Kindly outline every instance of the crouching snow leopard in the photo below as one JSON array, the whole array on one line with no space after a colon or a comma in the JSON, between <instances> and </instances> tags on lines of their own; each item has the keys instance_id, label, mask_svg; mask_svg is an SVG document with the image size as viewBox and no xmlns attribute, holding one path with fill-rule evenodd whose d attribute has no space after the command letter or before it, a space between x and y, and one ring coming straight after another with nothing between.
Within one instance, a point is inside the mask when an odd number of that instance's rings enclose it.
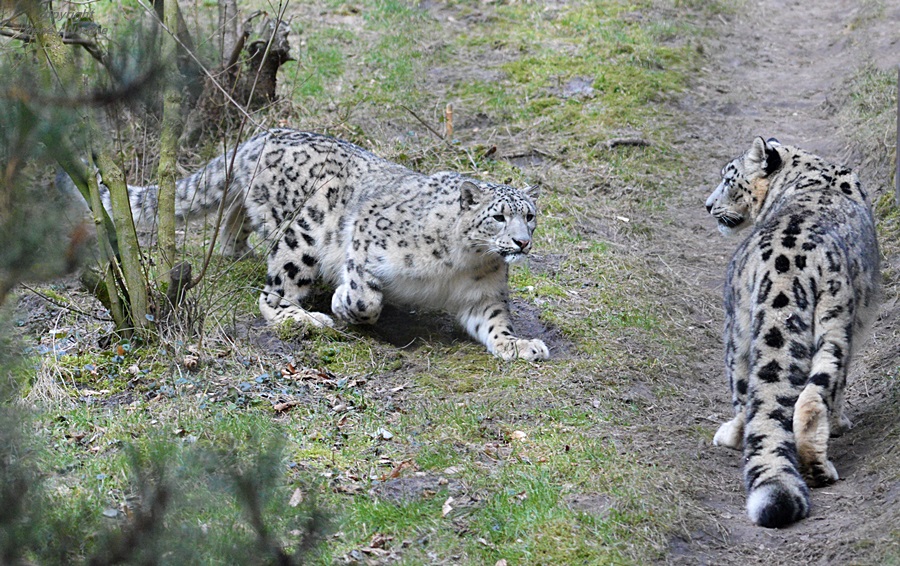
<instances>
[{"instance_id":1,"label":"crouching snow leopard","mask_svg":"<svg viewBox=\"0 0 900 566\"><path fill-rule=\"evenodd\" d=\"M523 259L530 250L537 218L533 196L509 186L476 181L448 171L425 176L378 157L353 144L319 134L279 128L258 135L176 184L176 206L179 217L215 209L224 198L227 210L221 231L223 254L239 255L247 251L247 238L253 229L270 243L266 283L258 304L263 315L270 323L290 319L317 326L333 326L332 316L306 310L301 305L318 276L336 288L331 303L333 315L345 323L375 323L385 302L448 311L456 315L463 327L493 354L504 359L541 360L549 357L548 347L539 339L520 339L512 334L507 303L507 264ZM155 219L156 187L129 187L133 213L138 222ZM234 168L229 180L225 167L234 159Z\"/></svg>"},{"instance_id":2,"label":"crouching snow leopard","mask_svg":"<svg viewBox=\"0 0 900 566\"><path fill-rule=\"evenodd\" d=\"M880 275L878 249L869 197L853 172L802 150L757 138L749 150L722 168L722 181L705 203L723 233L727 234L752 224L752 230L736 250L728 268L724 290L725 322L725 372L732 391L735 417L717 430L713 444L743 450L748 515L755 523L767 527L781 527L809 516L810 500L809 489L838 480L838 474L826 455L829 438L851 425L842 412L843 395L852 353L861 342L877 306Z\"/></svg>"}]
</instances>

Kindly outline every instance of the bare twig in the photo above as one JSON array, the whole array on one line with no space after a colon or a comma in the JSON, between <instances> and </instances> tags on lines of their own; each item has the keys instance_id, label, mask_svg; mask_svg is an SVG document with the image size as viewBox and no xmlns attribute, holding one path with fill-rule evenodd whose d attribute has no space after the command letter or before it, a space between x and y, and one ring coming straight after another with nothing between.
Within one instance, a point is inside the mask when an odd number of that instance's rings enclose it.
<instances>
[{"instance_id":1,"label":"bare twig","mask_svg":"<svg viewBox=\"0 0 900 566\"><path fill-rule=\"evenodd\" d=\"M619 146L645 147L651 145L648 140L641 138L611 138L602 144L608 149L612 149Z\"/></svg>"},{"instance_id":2,"label":"bare twig","mask_svg":"<svg viewBox=\"0 0 900 566\"><path fill-rule=\"evenodd\" d=\"M228 71L238 63L240 55L244 48L246 40L250 34L246 27L238 37L234 45L228 60L223 67L224 70Z\"/></svg>"},{"instance_id":3,"label":"bare twig","mask_svg":"<svg viewBox=\"0 0 900 566\"><path fill-rule=\"evenodd\" d=\"M49 107L79 108L88 107L103 107L136 97L144 91L148 83L153 82L161 68L160 64L155 64L135 80L123 85L116 89L95 91L84 96L66 97L47 97L36 95L32 92L15 86L0 94L3 98L28 103L34 102L42 106Z\"/></svg>"},{"instance_id":4,"label":"bare twig","mask_svg":"<svg viewBox=\"0 0 900 566\"><path fill-rule=\"evenodd\" d=\"M55 306L80 315L92 318L99 321L106 322L114 322L113 318L100 317L65 304L57 300L26 284L22 283L21 286L25 289L33 293L42 299L54 305Z\"/></svg>"},{"instance_id":5,"label":"bare twig","mask_svg":"<svg viewBox=\"0 0 900 566\"><path fill-rule=\"evenodd\" d=\"M451 103L447 103L445 110L445 129L446 133L445 137L448 139L452 139L453 133L453 106Z\"/></svg>"},{"instance_id":6,"label":"bare twig","mask_svg":"<svg viewBox=\"0 0 900 566\"><path fill-rule=\"evenodd\" d=\"M422 118L411 109L404 105L400 105L400 107L407 111L411 115L440 140L444 142L447 146L452 148L453 146L450 142L435 129Z\"/></svg>"}]
</instances>

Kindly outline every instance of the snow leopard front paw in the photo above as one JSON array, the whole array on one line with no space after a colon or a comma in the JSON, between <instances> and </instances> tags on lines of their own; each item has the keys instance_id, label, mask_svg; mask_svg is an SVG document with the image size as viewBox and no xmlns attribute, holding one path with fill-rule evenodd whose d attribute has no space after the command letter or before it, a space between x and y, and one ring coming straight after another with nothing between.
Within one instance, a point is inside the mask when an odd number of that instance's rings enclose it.
<instances>
[{"instance_id":1,"label":"snow leopard front paw","mask_svg":"<svg viewBox=\"0 0 900 566\"><path fill-rule=\"evenodd\" d=\"M720 426L715 435L712 443L717 446L722 446L737 450L741 450L743 447L744 421L742 416L738 416Z\"/></svg>"},{"instance_id":2,"label":"snow leopard front paw","mask_svg":"<svg viewBox=\"0 0 900 566\"><path fill-rule=\"evenodd\" d=\"M495 346L494 354L505 360L522 359L528 361L544 360L549 358L549 350L543 341L539 339L513 339L508 341L499 343Z\"/></svg>"},{"instance_id":3,"label":"snow leopard front paw","mask_svg":"<svg viewBox=\"0 0 900 566\"><path fill-rule=\"evenodd\" d=\"M329 327L335 327L333 319L329 316L325 314L317 312L307 311L295 305L279 305L274 307L268 304L263 293L259 299L259 306L261 313L267 322L277 324L287 320L292 320L318 328Z\"/></svg>"},{"instance_id":4,"label":"snow leopard front paw","mask_svg":"<svg viewBox=\"0 0 900 566\"><path fill-rule=\"evenodd\" d=\"M332 296L332 311L336 317L349 324L374 324L378 319L382 309L382 298L379 292L362 293L358 285L350 284L339 285Z\"/></svg>"}]
</instances>

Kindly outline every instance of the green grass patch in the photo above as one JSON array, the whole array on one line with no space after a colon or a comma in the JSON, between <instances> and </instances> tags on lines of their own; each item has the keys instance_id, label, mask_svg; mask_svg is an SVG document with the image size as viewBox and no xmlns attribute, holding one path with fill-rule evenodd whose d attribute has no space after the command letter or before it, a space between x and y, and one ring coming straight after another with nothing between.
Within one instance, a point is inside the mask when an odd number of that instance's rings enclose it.
<instances>
[{"instance_id":1,"label":"green grass patch","mask_svg":"<svg viewBox=\"0 0 900 566\"><path fill-rule=\"evenodd\" d=\"M295 540L296 520L309 510L282 508L297 488L335 512L333 532L312 562L326 564L357 554L382 534L404 563L618 564L654 561L676 521L658 492L668 472L645 464L621 442L642 419L641 402L625 395L634 384L667 396L663 372L680 371L678 330L660 310L667 282L642 259L601 237L600 223L621 214L632 218L621 230L636 241L650 231L638 213L660 212L687 166L668 140L677 123L664 104L682 91L701 56L690 41L704 32L695 23L645 2L504 3L456 2L421 4L395 0L365 0L355 5L329 0L302 9L325 17L302 22L297 64L284 66L280 84L291 113L420 171L453 170L492 181L541 185L534 262L511 267L510 293L533 327L519 332L532 338L535 323L546 325L556 358L540 364L502 362L476 343L419 312L410 324L424 329L406 346L384 340L384 328L311 329L297 324L263 327L256 304L265 280L265 249L242 261L214 260L204 284L190 293L204 316L192 326L163 339L161 348L139 345L119 353L117 340L100 348L102 323L71 334L80 348L58 358L46 351L35 354L65 388L65 400L38 417L38 438L48 444L39 464L51 476L56 521L65 522L85 508L93 511L90 528L100 533L105 509L124 510L135 495L134 463L166 459L188 493L171 522L205 543L191 559L210 564L229 543L228 528L239 543L253 539L243 508L228 487L234 471L271 469L264 509L273 513L272 531L285 544ZM34 346L65 342L69 335L47 336L48 328L76 328L83 318L54 309L59 322L35 324ZM457 110L455 137L440 141L422 122L442 133L447 102ZM651 146L609 148L605 141L625 134L645 137ZM384 496L398 485L422 487L401 498ZM204 457L230 472L204 476ZM88 556L99 538L80 543L73 556ZM192 242L187 258L199 267L204 250ZM328 310L328 290L317 290L316 310ZM713 13L720 8L690 1L680 5Z\"/></svg>"}]
</instances>

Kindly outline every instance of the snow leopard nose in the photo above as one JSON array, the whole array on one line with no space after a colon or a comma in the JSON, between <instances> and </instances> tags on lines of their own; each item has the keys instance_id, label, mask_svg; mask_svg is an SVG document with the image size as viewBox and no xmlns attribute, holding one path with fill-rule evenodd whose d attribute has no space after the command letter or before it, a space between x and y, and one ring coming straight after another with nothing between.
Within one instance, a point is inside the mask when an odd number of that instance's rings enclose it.
<instances>
[{"instance_id":1,"label":"snow leopard nose","mask_svg":"<svg viewBox=\"0 0 900 566\"><path fill-rule=\"evenodd\" d=\"M525 250L529 247L531 243L531 239L517 239L513 238L512 240L514 244L518 246L521 250Z\"/></svg>"},{"instance_id":2,"label":"snow leopard nose","mask_svg":"<svg viewBox=\"0 0 900 566\"><path fill-rule=\"evenodd\" d=\"M712 203L708 203L707 205L706 203L706 208L709 214L710 213L711 213L713 206L713 204Z\"/></svg>"}]
</instances>

